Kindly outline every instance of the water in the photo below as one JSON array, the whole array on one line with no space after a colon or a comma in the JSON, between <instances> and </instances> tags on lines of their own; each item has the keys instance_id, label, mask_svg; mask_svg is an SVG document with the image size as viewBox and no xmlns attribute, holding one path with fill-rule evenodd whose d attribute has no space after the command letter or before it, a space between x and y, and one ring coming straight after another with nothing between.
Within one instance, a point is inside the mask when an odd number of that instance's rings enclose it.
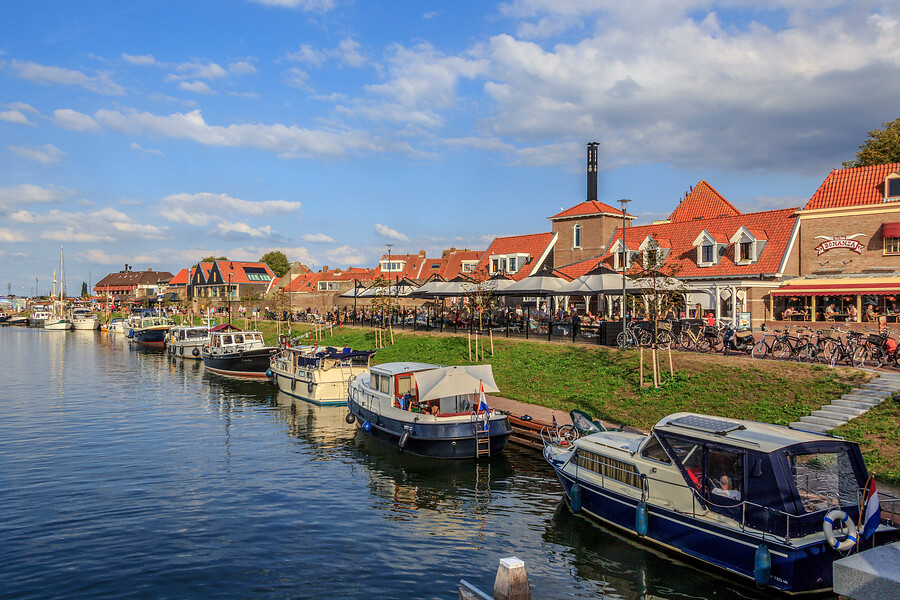
<instances>
[{"instance_id":1,"label":"water","mask_svg":"<svg viewBox=\"0 0 900 600\"><path fill-rule=\"evenodd\" d=\"M456 598L456 584L461 577L490 592L500 558L514 555L524 560L535 598L756 598L756 593L705 574L568 512L552 472L538 454L510 446L503 455L481 462L436 462L403 455L366 437L344 422L345 408L296 404L267 382L236 381L208 373L196 362L172 362L163 353L134 349L121 337L85 331L61 332L4 327L0 337L0 598L21 598Z\"/></svg>"}]
</instances>

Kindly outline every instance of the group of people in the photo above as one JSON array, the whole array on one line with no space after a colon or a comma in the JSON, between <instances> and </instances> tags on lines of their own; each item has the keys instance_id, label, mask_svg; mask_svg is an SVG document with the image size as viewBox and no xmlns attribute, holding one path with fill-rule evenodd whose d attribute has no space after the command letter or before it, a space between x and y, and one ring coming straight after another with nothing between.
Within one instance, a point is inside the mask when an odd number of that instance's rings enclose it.
<instances>
[{"instance_id":1,"label":"group of people","mask_svg":"<svg viewBox=\"0 0 900 600\"><path fill-rule=\"evenodd\" d=\"M397 408L403 410L436 416L440 415L440 408L438 404L439 403L419 402L417 398L407 393L397 399Z\"/></svg>"}]
</instances>

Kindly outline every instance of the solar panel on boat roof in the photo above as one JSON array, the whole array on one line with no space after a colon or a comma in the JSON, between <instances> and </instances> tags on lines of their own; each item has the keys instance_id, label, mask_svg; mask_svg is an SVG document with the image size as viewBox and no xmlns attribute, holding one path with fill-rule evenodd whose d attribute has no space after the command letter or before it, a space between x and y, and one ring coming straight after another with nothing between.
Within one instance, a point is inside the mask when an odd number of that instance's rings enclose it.
<instances>
[{"instance_id":1,"label":"solar panel on boat roof","mask_svg":"<svg viewBox=\"0 0 900 600\"><path fill-rule=\"evenodd\" d=\"M732 431L745 429L742 424L711 418L692 415L677 418L669 422L670 425L674 425L690 429L716 434L723 435Z\"/></svg>"}]
</instances>

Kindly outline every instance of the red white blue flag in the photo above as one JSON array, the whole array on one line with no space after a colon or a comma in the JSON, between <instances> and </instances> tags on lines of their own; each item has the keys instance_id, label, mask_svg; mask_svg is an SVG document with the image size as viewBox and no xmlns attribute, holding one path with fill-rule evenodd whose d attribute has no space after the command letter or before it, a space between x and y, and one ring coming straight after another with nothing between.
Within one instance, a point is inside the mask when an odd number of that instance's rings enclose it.
<instances>
[{"instance_id":1,"label":"red white blue flag","mask_svg":"<svg viewBox=\"0 0 900 600\"><path fill-rule=\"evenodd\" d=\"M870 477L867 482L863 499L864 513L862 520L862 537L867 539L876 531L881 519L881 510L877 491L874 478Z\"/></svg>"},{"instance_id":2,"label":"red white blue flag","mask_svg":"<svg viewBox=\"0 0 900 600\"><path fill-rule=\"evenodd\" d=\"M483 382L480 382L479 402L478 411L483 414L483 423L484 431L489 431L489 408L486 399L483 387Z\"/></svg>"}]
</instances>

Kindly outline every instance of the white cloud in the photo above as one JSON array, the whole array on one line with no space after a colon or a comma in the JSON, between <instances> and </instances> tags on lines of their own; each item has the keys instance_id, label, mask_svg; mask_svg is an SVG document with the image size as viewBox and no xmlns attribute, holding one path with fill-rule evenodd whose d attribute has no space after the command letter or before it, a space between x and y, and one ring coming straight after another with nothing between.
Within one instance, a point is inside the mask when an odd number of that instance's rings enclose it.
<instances>
[{"instance_id":1,"label":"white cloud","mask_svg":"<svg viewBox=\"0 0 900 600\"><path fill-rule=\"evenodd\" d=\"M59 67L42 65L32 62L13 60L9 63L17 76L39 84L52 84L68 86L78 86L93 92L105 95L124 95L125 89L113 82L108 73L100 72L93 76L87 75L79 71Z\"/></svg>"},{"instance_id":2,"label":"white cloud","mask_svg":"<svg viewBox=\"0 0 900 600\"><path fill-rule=\"evenodd\" d=\"M10 110L6 111L0 112L0 120L1 120L13 123L24 124L30 124L30 123L26 115L21 112L17 110Z\"/></svg>"},{"instance_id":3,"label":"white cloud","mask_svg":"<svg viewBox=\"0 0 900 600\"><path fill-rule=\"evenodd\" d=\"M325 52L314 49L310 44L301 44L300 48L296 51L292 52L287 55L288 60L307 64L318 67L325 63L328 56Z\"/></svg>"},{"instance_id":4,"label":"white cloud","mask_svg":"<svg viewBox=\"0 0 900 600\"><path fill-rule=\"evenodd\" d=\"M294 67L285 71L283 75L285 84L296 89L306 90L310 90L312 89L309 84L309 75L305 70Z\"/></svg>"},{"instance_id":5,"label":"white cloud","mask_svg":"<svg viewBox=\"0 0 900 600\"><path fill-rule=\"evenodd\" d=\"M167 239L170 234L168 227L160 227L144 223L138 223L126 214L111 207L106 207L90 213L84 220L86 227L91 224L102 223L106 230L122 234L122 239L137 237L147 239Z\"/></svg>"},{"instance_id":6,"label":"white cloud","mask_svg":"<svg viewBox=\"0 0 900 600\"><path fill-rule=\"evenodd\" d=\"M409 241L409 239L406 235L395 230L385 225L379 223L376 224L374 229L377 234L386 238L401 241Z\"/></svg>"},{"instance_id":7,"label":"white cloud","mask_svg":"<svg viewBox=\"0 0 900 600\"><path fill-rule=\"evenodd\" d=\"M157 149L147 149L142 147L136 142L132 142L130 145L131 148L139 152L159 156L164 156L163 152Z\"/></svg>"},{"instance_id":8,"label":"white cloud","mask_svg":"<svg viewBox=\"0 0 900 600\"><path fill-rule=\"evenodd\" d=\"M41 113L29 104L22 102L11 102L6 105L8 108L25 113L26 112L38 115Z\"/></svg>"},{"instance_id":9,"label":"white cloud","mask_svg":"<svg viewBox=\"0 0 900 600\"><path fill-rule=\"evenodd\" d=\"M0 228L0 242L9 243L14 243L26 241L29 238L21 231L8 229L6 228Z\"/></svg>"},{"instance_id":10,"label":"white cloud","mask_svg":"<svg viewBox=\"0 0 900 600\"><path fill-rule=\"evenodd\" d=\"M54 120L56 125L65 129L76 131L89 131L99 129L97 122L90 116L71 109L58 109L53 112Z\"/></svg>"},{"instance_id":11,"label":"white cloud","mask_svg":"<svg viewBox=\"0 0 900 600\"><path fill-rule=\"evenodd\" d=\"M12 146L8 146L8 149L23 158L45 164L50 164L59 162L61 157L68 155L51 144L47 144L39 149Z\"/></svg>"},{"instance_id":12,"label":"white cloud","mask_svg":"<svg viewBox=\"0 0 900 600\"><path fill-rule=\"evenodd\" d=\"M90 230L82 230L76 229L73 225L62 229L54 230L45 230L40 233L40 238L67 243L80 243L85 242L89 243L98 242L112 242L116 240L112 237L105 234L96 232L97 227L91 227Z\"/></svg>"},{"instance_id":13,"label":"white cloud","mask_svg":"<svg viewBox=\"0 0 900 600\"><path fill-rule=\"evenodd\" d=\"M324 253L330 263L335 263L341 265L346 265L351 266L365 264L367 260L366 255L360 250L347 245L343 245Z\"/></svg>"},{"instance_id":14,"label":"white cloud","mask_svg":"<svg viewBox=\"0 0 900 600\"><path fill-rule=\"evenodd\" d=\"M224 213L231 214L235 213L250 216L263 216L272 217L276 214L298 211L302 208L302 203L282 200L252 201L231 197L226 194L200 193L193 194L185 193L180 193L165 197L160 202L161 215L170 220L195 225L208 224L213 215ZM176 218L172 218L174 211L180 211Z\"/></svg>"},{"instance_id":15,"label":"white cloud","mask_svg":"<svg viewBox=\"0 0 900 600\"><path fill-rule=\"evenodd\" d=\"M209 87L206 83L198 80L191 82L183 81L178 84L178 88L183 90L201 94L214 95L216 92Z\"/></svg>"},{"instance_id":16,"label":"white cloud","mask_svg":"<svg viewBox=\"0 0 900 600\"><path fill-rule=\"evenodd\" d=\"M131 55L124 53L121 54L122 59L131 64L142 66L151 66L160 64L155 59L152 54L140 55Z\"/></svg>"},{"instance_id":17,"label":"white cloud","mask_svg":"<svg viewBox=\"0 0 900 600\"><path fill-rule=\"evenodd\" d=\"M286 158L312 156L341 157L352 151L365 151L380 152L410 149L406 142L387 142L374 139L365 131L351 130L333 132L303 129L298 127L279 124L268 125L246 123L223 126L207 125L199 110L162 116L144 112L130 111L123 112L101 109L94 116L102 125L132 136L140 134L160 135L177 139L190 139L206 145L229 147L253 147L275 152Z\"/></svg>"},{"instance_id":18,"label":"white cloud","mask_svg":"<svg viewBox=\"0 0 900 600\"><path fill-rule=\"evenodd\" d=\"M351 38L346 38L339 43L339 51L342 62L348 66L357 68L365 65L367 61L367 58L359 52L360 44Z\"/></svg>"},{"instance_id":19,"label":"white cloud","mask_svg":"<svg viewBox=\"0 0 900 600\"><path fill-rule=\"evenodd\" d=\"M253 64L248 61L239 61L228 64L228 72L233 75L240 76L251 74L256 72L257 70Z\"/></svg>"},{"instance_id":20,"label":"white cloud","mask_svg":"<svg viewBox=\"0 0 900 600\"><path fill-rule=\"evenodd\" d=\"M232 222L220 221L216 226L214 234L225 239L260 238L268 238L276 235L272 228L268 225L256 228L241 222Z\"/></svg>"},{"instance_id":21,"label":"white cloud","mask_svg":"<svg viewBox=\"0 0 900 600\"><path fill-rule=\"evenodd\" d=\"M269 6L283 8L300 9L309 12L325 12L335 7L335 0L249 0L257 3Z\"/></svg>"},{"instance_id":22,"label":"white cloud","mask_svg":"<svg viewBox=\"0 0 900 600\"><path fill-rule=\"evenodd\" d=\"M30 184L22 184L18 186L9 188L0 188L0 206L5 204L12 205L59 202L74 193L72 190L52 185L44 187Z\"/></svg>"},{"instance_id":23,"label":"white cloud","mask_svg":"<svg viewBox=\"0 0 900 600\"><path fill-rule=\"evenodd\" d=\"M302 235L302 240L312 243L333 243L336 241L334 239L326 234L322 233L318 233L314 234L306 234Z\"/></svg>"},{"instance_id":24,"label":"white cloud","mask_svg":"<svg viewBox=\"0 0 900 600\"><path fill-rule=\"evenodd\" d=\"M212 62L203 63L196 61L191 62L181 63L175 67L177 74L172 74L167 77L167 80L194 79L203 79L212 80L222 78L227 75L227 71L216 63Z\"/></svg>"}]
</instances>

